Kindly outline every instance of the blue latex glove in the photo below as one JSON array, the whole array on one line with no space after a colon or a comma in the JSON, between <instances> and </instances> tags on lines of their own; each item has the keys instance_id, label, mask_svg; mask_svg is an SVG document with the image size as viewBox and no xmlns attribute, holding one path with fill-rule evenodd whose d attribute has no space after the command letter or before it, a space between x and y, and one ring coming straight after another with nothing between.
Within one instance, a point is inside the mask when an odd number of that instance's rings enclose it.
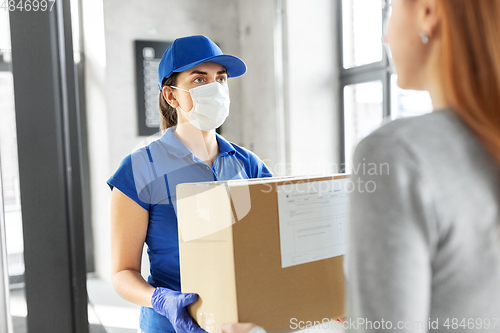
<instances>
[{"instance_id":1,"label":"blue latex glove","mask_svg":"<svg viewBox=\"0 0 500 333\"><path fill-rule=\"evenodd\" d=\"M171 323L177 333L208 333L197 324L193 320L186 310L185 307L195 301L198 296L196 293L183 293L165 288L157 287L152 295L151 302L154 310L161 315L165 316Z\"/></svg>"}]
</instances>

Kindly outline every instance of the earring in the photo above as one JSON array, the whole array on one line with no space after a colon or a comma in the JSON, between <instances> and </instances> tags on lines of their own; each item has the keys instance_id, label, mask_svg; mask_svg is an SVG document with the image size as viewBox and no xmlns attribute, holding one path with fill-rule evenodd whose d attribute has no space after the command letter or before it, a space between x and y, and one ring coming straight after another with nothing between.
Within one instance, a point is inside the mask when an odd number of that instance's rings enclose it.
<instances>
[{"instance_id":1,"label":"earring","mask_svg":"<svg viewBox=\"0 0 500 333\"><path fill-rule=\"evenodd\" d=\"M423 44L427 44L429 41L429 37L427 33L428 32L422 31L419 34L419 35Z\"/></svg>"}]
</instances>

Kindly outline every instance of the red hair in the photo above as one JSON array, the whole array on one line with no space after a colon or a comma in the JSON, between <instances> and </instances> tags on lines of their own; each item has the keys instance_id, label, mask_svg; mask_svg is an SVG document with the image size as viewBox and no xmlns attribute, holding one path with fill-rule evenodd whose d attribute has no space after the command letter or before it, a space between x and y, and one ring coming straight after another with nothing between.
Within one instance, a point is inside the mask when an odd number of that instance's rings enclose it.
<instances>
[{"instance_id":1,"label":"red hair","mask_svg":"<svg viewBox=\"0 0 500 333\"><path fill-rule=\"evenodd\" d=\"M443 92L446 99L500 165L500 1L494 0L436 0L437 9L442 15L440 30L442 41L439 59L440 77Z\"/></svg>"}]
</instances>

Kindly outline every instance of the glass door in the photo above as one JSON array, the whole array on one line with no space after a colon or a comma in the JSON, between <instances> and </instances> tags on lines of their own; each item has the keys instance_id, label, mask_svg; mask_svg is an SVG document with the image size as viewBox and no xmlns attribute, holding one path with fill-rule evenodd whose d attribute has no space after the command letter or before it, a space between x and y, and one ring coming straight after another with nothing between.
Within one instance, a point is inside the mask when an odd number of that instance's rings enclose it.
<instances>
[{"instance_id":1,"label":"glass door","mask_svg":"<svg viewBox=\"0 0 500 333\"><path fill-rule=\"evenodd\" d=\"M19 12L0 11L0 172L1 178L0 189L0 333L19 333L45 331L90 332L104 332L102 325L88 325L88 307L85 283L85 266L93 268L92 243L85 243L84 234L84 217L88 217L83 193L88 190L82 183L87 184L87 171L82 182L80 170L86 167L80 156L86 156L86 147L81 138L85 130L80 127L84 116L82 105L78 104L82 86L75 83L75 78L79 79L76 68L81 65L80 42L72 51L70 21L71 13L67 2L58 2L53 7L53 11L37 12ZM36 35L29 33L23 28L29 25L40 32ZM85 256L86 244L90 250L90 255ZM72 0L73 10L79 2ZM49 29L55 25L60 29ZM29 93L31 98L23 97Z\"/></svg>"},{"instance_id":2,"label":"glass door","mask_svg":"<svg viewBox=\"0 0 500 333\"><path fill-rule=\"evenodd\" d=\"M2 239L0 241L3 250L2 265L2 286L3 290L1 302L5 307L2 312L6 315L5 322L0 320L0 332L8 327L8 332L25 332L27 311L26 302L24 294L24 269L22 221L19 180L19 174L17 150L17 139L15 113L11 47L10 42L9 16L7 11L0 11L0 28L0 172L2 179L0 183L0 203Z\"/></svg>"}]
</instances>

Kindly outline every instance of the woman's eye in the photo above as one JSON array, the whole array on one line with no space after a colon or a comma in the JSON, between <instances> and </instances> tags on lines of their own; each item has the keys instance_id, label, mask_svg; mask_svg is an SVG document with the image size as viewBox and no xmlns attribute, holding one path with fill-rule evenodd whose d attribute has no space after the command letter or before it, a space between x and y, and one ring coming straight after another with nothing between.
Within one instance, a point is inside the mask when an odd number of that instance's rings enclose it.
<instances>
[{"instance_id":1,"label":"woman's eye","mask_svg":"<svg viewBox=\"0 0 500 333\"><path fill-rule=\"evenodd\" d=\"M226 82L227 78L226 80L226 77L220 77L219 79L218 77L218 82L222 83Z\"/></svg>"},{"instance_id":2,"label":"woman's eye","mask_svg":"<svg viewBox=\"0 0 500 333\"><path fill-rule=\"evenodd\" d=\"M203 78L199 77L196 78L192 81L195 83L202 83L204 82Z\"/></svg>"}]
</instances>

